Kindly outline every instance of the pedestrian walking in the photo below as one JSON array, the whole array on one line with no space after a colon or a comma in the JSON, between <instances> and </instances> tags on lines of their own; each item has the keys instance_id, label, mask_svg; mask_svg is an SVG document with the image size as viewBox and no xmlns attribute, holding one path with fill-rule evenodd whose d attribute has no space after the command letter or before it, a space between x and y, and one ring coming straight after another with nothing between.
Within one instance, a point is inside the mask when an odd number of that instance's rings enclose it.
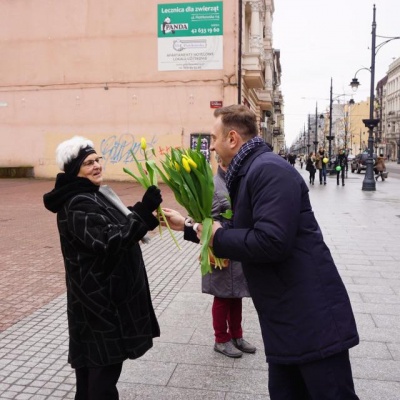
<instances>
[{"instance_id":1,"label":"pedestrian walking","mask_svg":"<svg viewBox=\"0 0 400 400\"><path fill-rule=\"evenodd\" d=\"M324 148L322 147L321 146L316 154L316 161L315 165L319 172L319 182L321 186L322 184L326 185L327 181L326 182L327 170L327 164L328 160L326 152Z\"/></svg>"},{"instance_id":2,"label":"pedestrian walking","mask_svg":"<svg viewBox=\"0 0 400 400\"><path fill-rule=\"evenodd\" d=\"M257 119L254 113L245 106L234 105L214 110L215 121L211 131L211 150L216 152L229 167L226 176L226 183L232 203L233 218L230 224L222 226L219 222L214 221L211 242L215 256L241 261L252 299L258 314L268 363L269 383L270 400L296 399L331 400L336 399L359 399L355 393L348 350L360 342L349 298L330 252L324 241L310 203L307 186L299 173L270 150L258 135ZM196 233L201 237L202 228L200 224Z\"/></svg>"},{"instance_id":3,"label":"pedestrian walking","mask_svg":"<svg viewBox=\"0 0 400 400\"><path fill-rule=\"evenodd\" d=\"M385 162L384 161L384 157L377 157L376 162L374 168L376 175L375 179L376 179L377 182L379 178L380 177L383 182L385 179L384 174L386 170Z\"/></svg>"},{"instance_id":4,"label":"pedestrian walking","mask_svg":"<svg viewBox=\"0 0 400 400\"><path fill-rule=\"evenodd\" d=\"M119 396L116 385L120 376L123 360L139 358L153 346L153 338L160 335L159 327L152 304L146 271L139 243L148 231L158 227L158 220L153 214L162 201L160 190L154 186L149 187L142 200L131 207L126 207L115 193L107 186L100 186L103 180L101 158L96 152L91 141L81 137L75 137L60 144L56 151L56 160L59 167L64 172L57 175L55 188L44 196L44 206L57 215L57 222L66 274L69 345L68 361L76 372L76 391L75 400L117 400Z\"/></svg>"},{"instance_id":5,"label":"pedestrian walking","mask_svg":"<svg viewBox=\"0 0 400 400\"><path fill-rule=\"evenodd\" d=\"M315 163L315 157L313 152L310 152L306 162L306 169L309 173L309 183L314 186L316 170Z\"/></svg>"},{"instance_id":6,"label":"pedestrian walking","mask_svg":"<svg viewBox=\"0 0 400 400\"><path fill-rule=\"evenodd\" d=\"M290 164L294 167L295 165L296 158L296 154L291 153L290 152L289 157L288 159Z\"/></svg>"},{"instance_id":7,"label":"pedestrian walking","mask_svg":"<svg viewBox=\"0 0 400 400\"><path fill-rule=\"evenodd\" d=\"M341 176L342 186L345 186L345 174L347 163L347 157L344 149L340 148L334 164L336 172L337 180L337 185L339 185L340 178Z\"/></svg>"},{"instance_id":8,"label":"pedestrian walking","mask_svg":"<svg viewBox=\"0 0 400 400\"><path fill-rule=\"evenodd\" d=\"M304 160L304 156L302 153L299 157L299 161L301 169L303 169Z\"/></svg>"}]
</instances>

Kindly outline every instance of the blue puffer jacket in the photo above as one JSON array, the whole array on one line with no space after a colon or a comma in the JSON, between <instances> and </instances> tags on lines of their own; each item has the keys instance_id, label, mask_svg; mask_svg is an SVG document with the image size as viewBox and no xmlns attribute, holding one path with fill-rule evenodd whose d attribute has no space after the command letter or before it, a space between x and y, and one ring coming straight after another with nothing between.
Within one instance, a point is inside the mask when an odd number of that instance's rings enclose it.
<instances>
[{"instance_id":1,"label":"blue puffer jacket","mask_svg":"<svg viewBox=\"0 0 400 400\"><path fill-rule=\"evenodd\" d=\"M216 256L241 261L253 301L258 313L268 362L284 364L297 364L324 358L350 348L358 344L359 339L349 298L313 213L308 194L308 189L301 175L288 163L264 145L255 149L245 161L231 187L230 195L233 206L233 229L218 229L214 238L214 251Z\"/></svg>"}]
</instances>

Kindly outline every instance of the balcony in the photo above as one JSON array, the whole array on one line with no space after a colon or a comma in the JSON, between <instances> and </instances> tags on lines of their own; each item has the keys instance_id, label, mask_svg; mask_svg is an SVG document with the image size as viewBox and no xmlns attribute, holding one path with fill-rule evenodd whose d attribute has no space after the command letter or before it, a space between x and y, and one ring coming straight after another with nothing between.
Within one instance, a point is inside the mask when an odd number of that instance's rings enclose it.
<instances>
[{"instance_id":1,"label":"balcony","mask_svg":"<svg viewBox=\"0 0 400 400\"><path fill-rule=\"evenodd\" d=\"M273 135L275 136L279 136L281 133L281 131L279 127L275 128L273 128Z\"/></svg>"},{"instance_id":2,"label":"balcony","mask_svg":"<svg viewBox=\"0 0 400 400\"><path fill-rule=\"evenodd\" d=\"M242 57L242 68L243 78L248 88L253 89L260 88L258 89L263 89L265 85L264 78L264 71L262 67L261 55L257 53L245 53Z\"/></svg>"},{"instance_id":3,"label":"balcony","mask_svg":"<svg viewBox=\"0 0 400 400\"><path fill-rule=\"evenodd\" d=\"M272 110L272 97L271 92L270 90L262 89L255 89L254 91L256 95L258 100L258 104L261 110L265 111L270 110Z\"/></svg>"}]
</instances>

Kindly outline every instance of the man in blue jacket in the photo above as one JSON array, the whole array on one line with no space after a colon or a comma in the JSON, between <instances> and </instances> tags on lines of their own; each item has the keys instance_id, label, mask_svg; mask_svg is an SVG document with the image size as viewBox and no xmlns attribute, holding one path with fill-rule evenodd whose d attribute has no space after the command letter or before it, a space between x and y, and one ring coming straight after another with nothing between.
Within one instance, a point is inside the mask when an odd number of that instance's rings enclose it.
<instances>
[{"instance_id":1,"label":"man in blue jacket","mask_svg":"<svg viewBox=\"0 0 400 400\"><path fill-rule=\"evenodd\" d=\"M211 242L216 256L242 262L244 272L255 307L258 313L269 370L269 391L271 400L291 399L340 400L359 399L355 393L348 350L360 342L349 298L311 207L307 186L299 173L288 163L272 151L258 135L256 116L246 106L234 105L214 110L215 121L211 134L211 150L215 151L228 167L226 181L232 203L233 217L229 226L214 222ZM201 236L201 226L197 236Z\"/></svg>"}]
</instances>

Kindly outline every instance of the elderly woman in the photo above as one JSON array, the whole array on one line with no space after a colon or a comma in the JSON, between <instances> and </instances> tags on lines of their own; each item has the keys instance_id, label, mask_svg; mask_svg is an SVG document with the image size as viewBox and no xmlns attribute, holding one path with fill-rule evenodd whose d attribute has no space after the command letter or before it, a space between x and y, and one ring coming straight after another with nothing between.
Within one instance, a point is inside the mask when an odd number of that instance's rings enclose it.
<instances>
[{"instance_id":1,"label":"elderly woman","mask_svg":"<svg viewBox=\"0 0 400 400\"><path fill-rule=\"evenodd\" d=\"M140 357L152 347L154 337L158 337L160 333L151 300L147 276L139 243L149 231L158 226L158 219L152 214L162 202L160 190L153 185L146 191L141 202L137 202L133 207L125 207L116 194L106 186L101 186L102 178L101 158L96 152L91 141L81 137L75 137L60 144L56 151L56 160L59 167L65 173L58 173L54 190L44 195L44 204L47 209L57 214L57 222L66 273L68 323L70 340L68 361L76 371L76 400L115 400L119 398L116 385L120 375L123 361Z\"/></svg>"}]
</instances>

